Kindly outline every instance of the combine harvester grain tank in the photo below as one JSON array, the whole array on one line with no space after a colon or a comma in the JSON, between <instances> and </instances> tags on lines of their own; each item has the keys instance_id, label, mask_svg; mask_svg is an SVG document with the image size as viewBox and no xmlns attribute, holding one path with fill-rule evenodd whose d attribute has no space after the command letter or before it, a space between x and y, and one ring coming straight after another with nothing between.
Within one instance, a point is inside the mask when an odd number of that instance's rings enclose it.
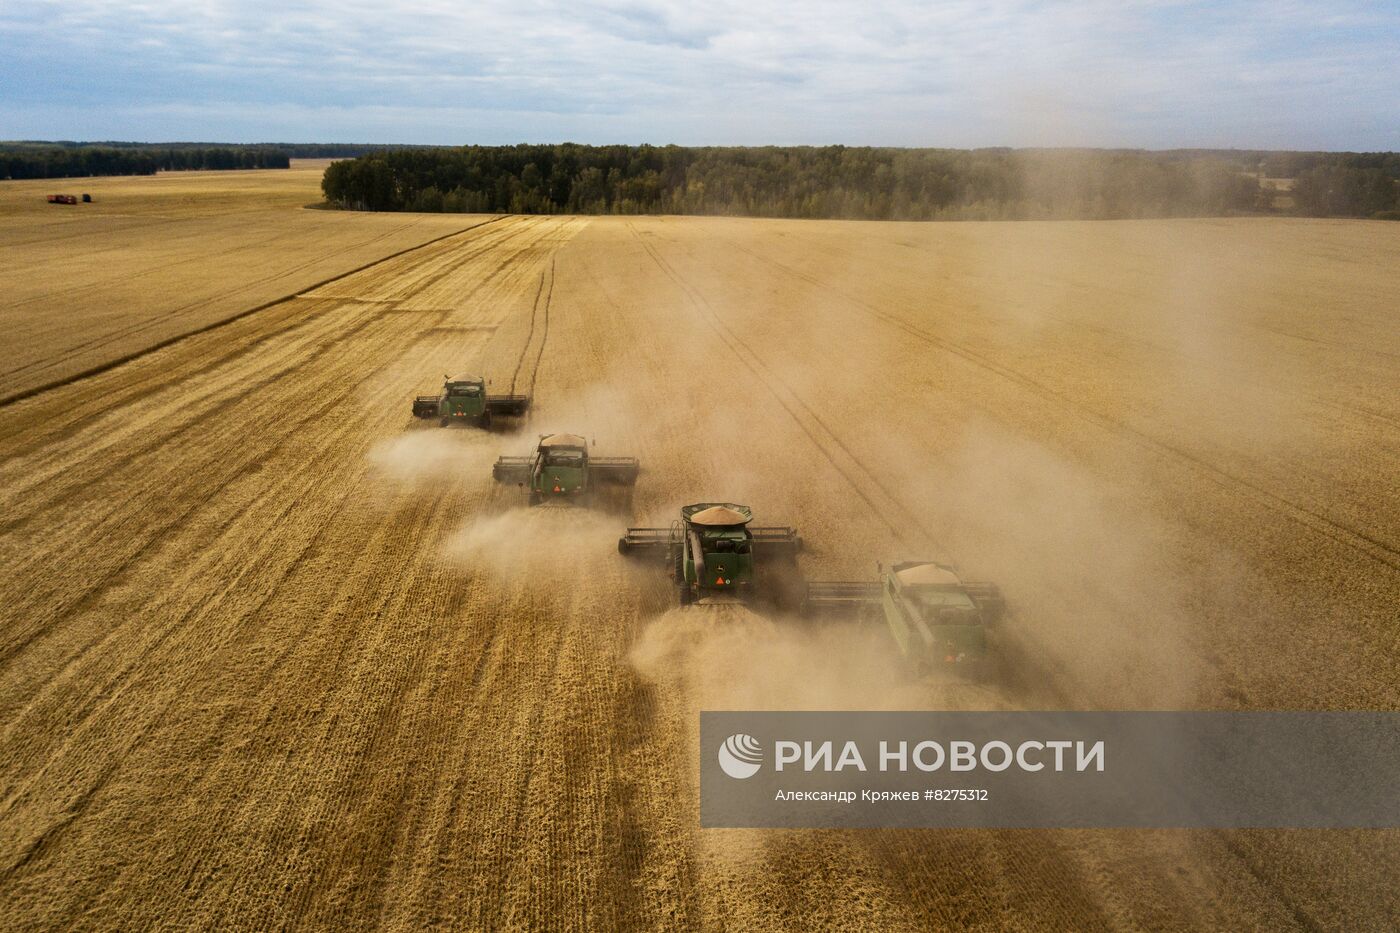
<instances>
[{"instance_id":1,"label":"combine harvester grain tank","mask_svg":"<svg viewBox=\"0 0 1400 933\"><path fill-rule=\"evenodd\" d=\"M592 505L597 494L606 486L631 487L636 483L640 468L636 457L598 457L590 454L590 445L583 436L572 434L541 435L534 453L526 456L500 457L493 467L493 478L499 483L514 483L528 489L530 505L560 502L573 502L583 505Z\"/></svg>"},{"instance_id":2,"label":"combine harvester grain tank","mask_svg":"<svg viewBox=\"0 0 1400 933\"><path fill-rule=\"evenodd\" d=\"M425 419L438 418L440 426L445 427L452 423L471 423L489 430L496 416L520 416L529 408L531 400L528 395L487 395L487 382L481 376L465 375L445 376L442 394L415 397L412 408L413 416Z\"/></svg>"},{"instance_id":3,"label":"combine harvester grain tank","mask_svg":"<svg viewBox=\"0 0 1400 933\"><path fill-rule=\"evenodd\" d=\"M681 604L745 601L781 598L787 582L796 577L795 559L803 544L795 528L787 526L751 526L752 512L748 506L724 502L703 502L682 507L679 519L668 528L632 527L618 540L619 553L663 560L668 568Z\"/></svg>"}]
</instances>

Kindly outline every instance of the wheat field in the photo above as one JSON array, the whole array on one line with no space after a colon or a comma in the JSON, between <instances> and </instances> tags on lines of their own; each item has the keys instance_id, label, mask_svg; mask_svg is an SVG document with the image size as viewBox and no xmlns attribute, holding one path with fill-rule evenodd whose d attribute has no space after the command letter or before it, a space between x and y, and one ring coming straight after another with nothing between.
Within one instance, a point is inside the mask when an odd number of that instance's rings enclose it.
<instances>
[{"instance_id":1,"label":"wheat field","mask_svg":"<svg viewBox=\"0 0 1400 933\"><path fill-rule=\"evenodd\" d=\"M0 314L10 335L0 357L0 787L0 899L13 929L429 929L1377 929L1397 923L1399 834L1377 831L701 831L696 796L698 710L720 708L1398 709L1400 595L1400 224L1286 220L913 224L676 218L360 215L316 211L312 165L286 173L213 173L83 181L96 204L54 208L33 183L0 184ZM660 573L619 559L613 543L626 524L668 524L682 503L715 499L750 503L760 521L797 526L809 577L870 579L876 561L933 556L1000 583L1009 601L1005 677L982 687L899 680L882 631L724 610L678 610ZM588 434L602 453L639 456L643 472L630 503L615 510L527 509L516 489L493 485L489 465L547 430ZM408 403L463 369L535 396L527 419L486 432L414 421Z\"/></svg>"}]
</instances>

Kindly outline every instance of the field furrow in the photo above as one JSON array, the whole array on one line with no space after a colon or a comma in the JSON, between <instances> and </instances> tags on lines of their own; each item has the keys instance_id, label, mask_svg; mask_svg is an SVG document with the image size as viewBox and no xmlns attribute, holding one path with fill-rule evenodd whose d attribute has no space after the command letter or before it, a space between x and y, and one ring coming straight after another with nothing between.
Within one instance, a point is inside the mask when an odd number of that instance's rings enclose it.
<instances>
[{"instance_id":1,"label":"field furrow","mask_svg":"<svg viewBox=\"0 0 1400 933\"><path fill-rule=\"evenodd\" d=\"M132 210L87 231L58 220L6 237L51 264L88 244L108 269L57 290L10 293L28 345L0 363L0 394L62 381L0 410L0 898L15 928L1012 929L1387 928L1400 907L1387 873L1400 851L1396 833L1125 831L702 831L698 825L698 711L719 708L1400 708L1394 623L1400 616L1400 530L1392 461L1400 446L1392 325L1400 240L1391 227L1257 221L1102 224L871 224L652 218L379 218L318 214L250 243L266 219L233 196L201 220ZM1000 679L988 686L901 680L886 633L874 626L811 623L736 607L681 610L660 571L618 557L615 537L628 524L667 525L684 502L743 501L763 524L795 524L807 543L802 565L813 579L872 579L876 561L936 557L1000 583L1012 602ZM525 507L522 491L491 482L491 462L557 430L594 438L598 454L640 457L638 487L594 510ZM535 399L525 417L487 432L412 419L409 401L463 370ZM212 263L209 245L166 240L226 222L223 281L181 299L159 292ZM37 309L130 287L109 311L78 312L68 330L36 319ZM1336 264L1366 241L1375 261L1361 274ZM1334 293L1336 310L1288 301Z\"/></svg>"}]
</instances>

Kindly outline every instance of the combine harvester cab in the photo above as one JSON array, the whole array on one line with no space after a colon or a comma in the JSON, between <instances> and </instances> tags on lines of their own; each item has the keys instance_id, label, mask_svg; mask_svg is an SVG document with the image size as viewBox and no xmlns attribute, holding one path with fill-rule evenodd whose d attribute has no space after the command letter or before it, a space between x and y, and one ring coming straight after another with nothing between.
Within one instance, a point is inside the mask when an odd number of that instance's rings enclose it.
<instances>
[{"instance_id":1,"label":"combine harvester cab","mask_svg":"<svg viewBox=\"0 0 1400 933\"><path fill-rule=\"evenodd\" d=\"M639 460L628 457L595 457L590 455L588 442L584 437L572 434L541 435L535 453L529 456L499 458L492 470L495 481L528 487L530 505L569 501L591 506L598 491L605 486L632 487L639 475Z\"/></svg>"},{"instance_id":2,"label":"combine harvester cab","mask_svg":"<svg viewBox=\"0 0 1400 933\"><path fill-rule=\"evenodd\" d=\"M983 680L988 675L991 663L987 632L1004 615L1005 603L997 585L988 582L964 582L953 567L928 560L898 563L882 573L880 582L829 582L809 584L804 605L804 615L844 615L883 620L913 675L944 674Z\"/></svg>"},{"instance_id":3,"label":"combine harvester cab","mask_svg":"<svg viewBox=\"0 0 1400 933\"><path fill-rule=\"evenodd\" d=\"M669 528L630 528L618 541L619 553L665 558L677 589L680 604L750 601L770 596L761 580L772 584L772 576L760 572L764 564L790 568L803 544L795 529L787 526L751 526L752 513L749 507L732 503L698 503L682 507L680 519Z\"/></svg>"},{"instance_id":4,"label":"combine harvester cab","mask_svg":"<svg viewBox=\"0 0 1400 933\"><path fill-rule=\"evenodd\" d=\"M434 396L417 396L413 402L412 413L417 418L438 418L440 425L444 427L454 422L475 424L483 428L490 428L495 416L519 416L527 410L530 404L530 397L525 395L488 395L486 391L487 383L482 377L467 375L446 376L442 393Z\"/></svg>"}]
</instances>

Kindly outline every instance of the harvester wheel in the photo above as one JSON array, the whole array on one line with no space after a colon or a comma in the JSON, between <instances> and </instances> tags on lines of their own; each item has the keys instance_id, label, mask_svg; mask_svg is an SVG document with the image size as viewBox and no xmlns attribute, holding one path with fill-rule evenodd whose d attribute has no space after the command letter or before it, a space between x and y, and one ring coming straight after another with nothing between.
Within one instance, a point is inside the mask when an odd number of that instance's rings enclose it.
<instances>
[{"instance_id":1,"label":"harvester wheel","mask_svg":"<svg viewBox=\"0 0 1400 933\"><path fill-rule=\"evenodd\" d=\"M492 412L487 408L480 417L479 424L482 429L490 430L492 426Z\"/></svg>"},{"instance_id":2,"label":"harvester wheel","mask_svg":"<svg viewBox=\"0 0 1400 933\"><path fill-rule=\"evenodd\" d=\"M447 417L441 417L439 421L439 426L444 428L448 426L451 420Z\"/></svg>"},{"instance_id":3,"label":"harvester wheel","mask_svg":"<svg viewBox=\"0 0 1400 933\"><path fill-rule=\"evenodd\" d=\"M541 497L539 493L533 490L529 493L528 500L528 505L532 507L538 505L541 501Z\"/></svg>"},{"instance_id":4,"label":"harvester wheel","mask_svg":"<svg viewBox=\"0 0 1400 933\"><path fill-rule=\"evenodd\" d=\"M688 583L682 582L678 587L678 591L679 605L683 607L691 605L693 601L693 595L691 587Z\"/></svg>"}]
</instances>

